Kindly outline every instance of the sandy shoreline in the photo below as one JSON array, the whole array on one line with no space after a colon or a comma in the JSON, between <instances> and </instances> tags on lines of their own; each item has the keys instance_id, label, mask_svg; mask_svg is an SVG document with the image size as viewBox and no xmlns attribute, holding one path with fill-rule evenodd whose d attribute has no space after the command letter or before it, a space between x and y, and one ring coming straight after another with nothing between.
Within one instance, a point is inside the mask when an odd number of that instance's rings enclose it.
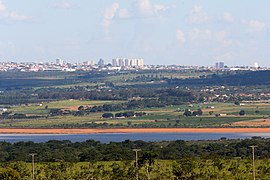
<instances>
[{"instance_id":1,"label":"sandy shoreline","mask_svg":"<svg viewBox=\"0 0 270 180\"><path fill-rule=\"evenodd\" d=\"M107 129L30 129L8 128L0 128L0 134L87 134L108 133L270 133L270 128L129 128Z\"/></svg>"}]
</instances>

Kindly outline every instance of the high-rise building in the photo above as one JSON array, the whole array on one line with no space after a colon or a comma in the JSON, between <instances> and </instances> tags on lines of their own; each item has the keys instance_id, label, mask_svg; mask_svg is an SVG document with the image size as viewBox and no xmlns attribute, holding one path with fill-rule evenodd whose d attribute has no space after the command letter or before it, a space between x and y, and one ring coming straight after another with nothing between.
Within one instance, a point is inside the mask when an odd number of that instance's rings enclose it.
<instances>
[{"instance_id":1,"label":"high-rise building","mask_svg":"<svg viewBox=\"0 0 270 180\"><path fill-rule=\"evenodd\" d=\"M104 60L103 59L99 59L98 64L100 66L104 66Z\"/></svg>"},{"instance_id":2,"label":"high-rise building","mask_svg":"<svg viewBox=\"0 0 270 180\"><path fill-rule=\"evenodd\" d=\"M124 61L124 66L126 67L130 66L130 59L127 59L127 57Z\"/></svg>"},{"instance_id":3,"label":"high-rise building","mask_svg":"<svg viewBox=\"0 0 270 180\"><path fill-rule=\"evenodd\" d=\"M56 64L59 65L63 65L64 63L64 61L62 59L58 58L56 60Z\"/></svg>"},{"instance_id":4,"label":"high-rise building","mask_svg":"<svg viewBox=\"0 0 270 180\"><path fill-rule=\"evenodd\" d=\"M121 58L115 58L117 59L112 59L112 66L117 67L115 66L122 67L131 67L129 66L136 67L141 67L145 64L144 63L143 59L137 59L133 58L135 59Z\"/></svg>"},{"instance_id":5,"label":"high-rise building","mask_svg":"<svg viewBox=\"0 0 270 180\"><path fill-rule=\"evenodd\" d=\"M215 67L217 69L224 69L225 65L224 66L224 62L216 62Z\"/></svg>"},{"instance_id":6,"label":"high-rise building","mask_svg":"<svg viewBox=\"0 0 270 180\"><path fill-rule=\"evenodd\" d=\"M141 66L140 67L144 66L144 62L143 59L137 59L137 66Z\"/></svg>"},{"instance_id":7,"label":"high-rise building","mask_svg":"<svg viewBox=\"0 0 270 180\"><path fill-rule=\"evenodd\" d=\"M116 59L112 59L112 66L115 67L118 65L117 60Z\"/></svg>"},{"instance_id":8,"label":"high-rise building","mask_svg":"<svg viewBox=\"0 0 270 180\"><path fill-rule=\"evenodd\" d=\"M118 67L119 66L121 67L124 66L124 59L122 58L117 58Z\"/></svg>"},{"instance_id":9,"label":"high-rise building","mask_svg":"<svg viewBox=\"0 0 270 180\"><path fill-rule=\"evenodd\" d=\"M131 59L130 62L130 66L137 66L137 60L135 59Z\"/></svg>"}]
</instances>

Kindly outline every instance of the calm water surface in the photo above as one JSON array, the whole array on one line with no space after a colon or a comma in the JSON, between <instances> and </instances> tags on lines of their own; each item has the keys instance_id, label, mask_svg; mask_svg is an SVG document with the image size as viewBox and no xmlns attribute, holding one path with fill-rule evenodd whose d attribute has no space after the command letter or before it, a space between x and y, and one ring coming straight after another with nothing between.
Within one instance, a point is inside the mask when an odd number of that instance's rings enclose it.
<instances>
[{"instance_id":1,"label":"calm water surface","mask_svg":"<svg viewBox=\"0 0 270 180\"><path fill-rule=\"evenodd\" d=\"M241 139L250 138L254 136L258 136L266 138L270 138L270 133L103 133L99 134L75 134L77 135L71 134L63 134L59 135L53 134L14 134L0 134L0 141L13 142L25 141L42 142L46 142L50 140L69 140L73 142L80 142L85 141L91 139L105 143L112 142L120 142L128 139L131 140L155 141L161 141L166 140L164 141L177 140L216 140L225 137L228 139Z\"/></svg>"}]
</instances>

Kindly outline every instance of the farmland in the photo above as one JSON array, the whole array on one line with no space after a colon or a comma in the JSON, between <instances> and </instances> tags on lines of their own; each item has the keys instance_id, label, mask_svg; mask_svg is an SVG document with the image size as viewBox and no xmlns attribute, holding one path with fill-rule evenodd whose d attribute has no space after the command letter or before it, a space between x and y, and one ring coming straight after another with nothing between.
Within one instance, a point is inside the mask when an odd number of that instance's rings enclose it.
<instances>
[{"instance_id":1,"label":"farmland","mask_svg":"<svg viewBox=\"0 0 270 180\"><path fill-rule=\"evenodd\" d=\"M98 126L114 128L112 127L225 127L232 126L237 127L238 125L245 126L245 123L252 122L259 119L264 122L265 127L269 126L267 119L270 114L270 104L266 103L253 103L242 106L238 106L232 103L222 103L198 104L186 105L170 106L158 108L149 108L131 109L135 112L145 112L146 114L140 117L112 118L102 118L103 112L93 112L85 115L75 116L70 114L66 115L49 116L50 109L59 109L77 112L80 106L90 107L107 104L119 104L124 102L122 101L96 101L65 100L61 101L52 101L41 105L39 104L33 104L13 106L8 109L15 114L20 114L35 115L35 118L7 119L2 120L0 126L3 127L19 127L30 128L59 127L57 128L66 127L90 127L94 124ZM199 109L203 110L203 114L199 116L195 116L187 117L183 115L185 109L189 109L192 111ZM240 110L245 110L246 114L243 116L238 115ZM111 111L111 113L119 113L119 111ZM260 112L255 113L256 110Z\"/></svg>"},{"instance_id":2,"label":"farmland","mask_svg":"<svg viewBox=\"0 0 270 180\"><path fill-rule=\"evenodd\" d=\"M162 70L160 71L147 70L143 71L103 72L90 73L86 72L63 73L59 72L48 73L44 72L27 73L19 72L12 74L8 72L2 72L0 90L0 106L1 110L0 123L0 127L7 128L122 128L171 127L244 127L269 127L270 105L269 106L270 93L267 83L260 85L215 85L214 81L218 78L225 81L228 77L242 79L245 75L252 76L245 72L240 72L235 75L222 72L200 71L191 70L177 71L171 71ZM191 83L196 83L200 80L201 85L197 86ZM258 72L264 75L268 72ZM207 84L210 79L212 84Z\"/></svg>"}]
</instances>

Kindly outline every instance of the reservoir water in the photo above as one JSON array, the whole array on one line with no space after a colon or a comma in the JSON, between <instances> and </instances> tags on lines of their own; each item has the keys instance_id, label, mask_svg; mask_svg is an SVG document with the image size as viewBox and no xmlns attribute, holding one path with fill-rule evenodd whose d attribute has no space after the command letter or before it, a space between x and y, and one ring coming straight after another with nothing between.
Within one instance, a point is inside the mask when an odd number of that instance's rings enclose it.
<instances>
[{"instance_id":1,"label":"reservoir water","mask_svg":"<svg viewBox=\"0 0 270 180\"><path fill-rule=\"evenodd\" d=\"M241 139L250 138L256 136L258 136L266 138L270 138L270 133L102 133L98 134L0 134L0 141L4 141L13 143L16 142L25 141L42 142L46 142L50 140L69 140L73 142L80 142L85 141L91 139L105 143L112 142L120 142L129 139L129 140L158 141L186 140L217 140L223 137L230 139Z\"/></svg>"}]
</instances>

